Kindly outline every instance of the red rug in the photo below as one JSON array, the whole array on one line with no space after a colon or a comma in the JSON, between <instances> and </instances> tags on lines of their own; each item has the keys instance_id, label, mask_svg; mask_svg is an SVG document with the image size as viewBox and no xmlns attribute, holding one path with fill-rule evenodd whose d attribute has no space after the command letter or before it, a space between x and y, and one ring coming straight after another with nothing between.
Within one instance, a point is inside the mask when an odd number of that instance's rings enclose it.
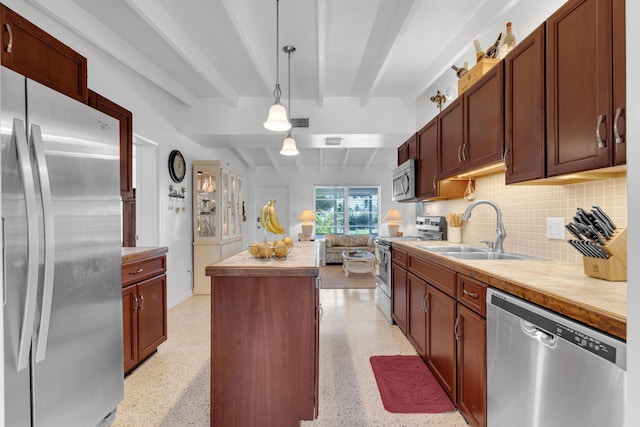
<instances>
[{"instance_id":1,"label":"red rug","mask_svg":"<svg viewBox=\"0 0 640 427\"><path fill-rule=\"evenodd\" d=\"M394 413L440 413L454 411L455 407L436 379L419 356L371 356L370 360L385 410Z\"/></svg>"}]
</instances>

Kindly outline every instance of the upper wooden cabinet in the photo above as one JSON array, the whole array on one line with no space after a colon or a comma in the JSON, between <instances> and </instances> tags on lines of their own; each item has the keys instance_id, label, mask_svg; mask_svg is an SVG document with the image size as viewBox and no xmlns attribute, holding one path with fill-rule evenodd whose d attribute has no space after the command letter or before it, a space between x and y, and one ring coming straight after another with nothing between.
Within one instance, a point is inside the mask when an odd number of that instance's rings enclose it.
<instances>
[{"instance_id":1,"label":"upper wooden cabinet","mask_svg":"<svg viewBox=\"0 0 640 427\"><path fill-rule=\"evenodd\" d=\"M464 144L461 152L465 170L474 170L503 160L504 144L504 96L503 73L503 63L501 62L492 68L479 80L471 87L464 92L464 111L465 125Z\"/></svg>"},{"instance_id":2,"label":"upper wooden cabinet","mask_svg":"<svg viewBox=\"0 0 640 427\"><path fill-rule=\"evenodd\" d=\"M544 178L546 176L545 123L545 26L542 24L514 48L505 58L505 142L506 184L515 183Z\"/></svg>"},{"instance_id":3,"label":"upper wooden cabinet","mask_svg":"<svg viewBox=\"0 0 640 427\"><path fill-rule=\"evenodd\" d=\"M614 128L621 125L620 118L624 112L624 105L620 104L614 109L612 95L614 91L613 74L614 67L623 79L619 65L613 66L613 37L615 27L616 39L624 45L624 22L613 24L613 0L569 0L547 20L547 177L601 168L618 163L614 157ZM624 16L624 11L620 12L621 1L616 8L617 19ZM619 61L624 63L624 58L617 49Z\"/></svg>"},{"instance_id":4,"label":"upper wooden cabinet","mask_svg":"<svg viewBox=\"0 0 640 427\"><path fill-rule=\"evenodd\" d=\"M503 65L501 61L469 88L438 116L439 132L439 179L446 179L464 172L478 169L499 162L503 159L504 143L504 104Z\"/></svg>"},{"instance_id":5,"label":"upper wooden cabinet","mask_svg":"<svg viewBox=\"0 0 640 427\"><path fill-rule=\"evenodd\" d=\"M619 165L626 164L626 49L625 16L625 0L613 0L613 111L613 135L615 143L613 165Z\"/></svg>"},{"instance_id":6,"label":"upper wooden cabinet","mask_svg":"<svg viewBox=\"0 0 640 427\"><path fill-rule=\"evenodd\" d=\"M414 134L398 148L398 156L397 165L399 166L403 163L410 159L418 159L417 135Z\"/></svg>"},{"instance_id":7,"label":"upper wooden cabinet","mask_svg":"<svg viewBox=\"0 0 640 427\"><path fill-rule=\"evenodd\" d=\"M10 9L0 4L2 32L2 52L0 56L2 65L68 96L86 104L88 99L87 78L87 61L84 57Z\"/></svg>"}]
</instances>

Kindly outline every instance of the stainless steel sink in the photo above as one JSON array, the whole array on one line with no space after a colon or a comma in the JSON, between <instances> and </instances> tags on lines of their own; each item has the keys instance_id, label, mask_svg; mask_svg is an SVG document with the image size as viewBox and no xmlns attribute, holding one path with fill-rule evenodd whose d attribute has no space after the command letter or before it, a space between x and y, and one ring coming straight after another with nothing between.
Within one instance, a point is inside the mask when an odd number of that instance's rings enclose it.
<instances>
[{"instance_id":1,"label":"stainless steel sink","mask_svg":"<svg viewBox=\"0 0 640 427\"><path fill-rule=\"evenodd\" d=\"M455 252L443 253L443 255L449 256L454 258L470 260L546 260L546 258L537 257L523 254L515 253L504 253L490 252L487 251L483 252Z\"/></svg>"},{"instance_id":2,"label":"stainless steel sink","mask_svg":"<svg viewBox=\"0 0 640 427\"><path fill-rule=\"evenodd\" d=\"M420 246L420 248L433 252L444 253L478 253L487 252L488 250L482 247L466 246Z\"/></svg>"}]
</instances>

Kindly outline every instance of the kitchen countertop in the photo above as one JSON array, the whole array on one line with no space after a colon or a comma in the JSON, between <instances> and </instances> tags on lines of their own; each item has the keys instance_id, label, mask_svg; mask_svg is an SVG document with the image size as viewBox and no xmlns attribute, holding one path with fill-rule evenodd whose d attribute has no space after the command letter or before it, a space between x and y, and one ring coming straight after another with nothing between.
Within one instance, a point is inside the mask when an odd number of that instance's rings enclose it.
<instances>
[{"instance_id":1,"label":"kitchen countertop","mask_svg":"<svg viewBox=\"0 0 640 427\"><path fill-rule=\"evenodd\" d=\"M319 276L319 247L318 242L295 242L292 252L284 259L272 258L267 260L255 258L246 250L212 265L206 267L206 276Z\"/></svg>"},{"instance_id":2,"label":"kitchen countertop","mask_svg":"<svg viewBox=\"0 0 640 427\"><path fill-rule=\"evenodd\" d=\"M168 247L121 247L122 261L123 263L135 261L151 257L158 256L162 255L168 252Z\"/></svg>"},{"instance_id":3,"label":"kitchen countertop","mask_svg":"<svg viewBox=\"0 0 640 427\"><path fill-rule=\"evenodd\" d=\"M614 336L626 340L627 299L627 282L613 282L585 276L582 265L570 264L549 260L464 260L446 256L420 248L419 246L452 245L448 242L394 241L391 246L429 260L481 281L493 287L537 304Z\"/></svg>"}]
</instances>

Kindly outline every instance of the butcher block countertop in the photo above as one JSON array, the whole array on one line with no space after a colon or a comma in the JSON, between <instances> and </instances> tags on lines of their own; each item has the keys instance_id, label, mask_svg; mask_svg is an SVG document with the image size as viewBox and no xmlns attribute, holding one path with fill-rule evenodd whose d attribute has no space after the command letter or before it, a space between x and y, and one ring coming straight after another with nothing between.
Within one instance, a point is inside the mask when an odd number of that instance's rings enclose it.
<instances>
[{"instance_id":1,"label":"butcher block countertop","mask_svg":"<svg viewBox=\"0 0 640 427\"><path fill-rule=\"evenodd\" d=\"M124 263L136 261L143 259L162 255L168 252L168 247L121 247L122 258L122 262Z\"/></svg>"},{"instance_id":2,"label":"butcher block countertop","mask_svg":"<svg viewBox=\"0 0 640 427\"><path fill-rule=\"evenodd\" d=\"M272 258L267 260L255 258L246 250L212 265L206 267L206 276L319 276L319 249L318 242L294 242L294 246L292 252L285 258Z\"/></svg>"},{"instance_id":3,"label":"butcher block countertop","mask_svg":"<svg viewBox=\"0 0 640 427\"><path fill-rule=\"evenodd\" d=\"M562 263L552 260L462 260L421 249L420 246L451 245L449 242L393 241L393 247L434 262L481 281L493 287L539 305L617 337L626 340L627 298L627 282L614 282L589 277L584 274L582 265Z\"/></svg>"}]
</instances>

